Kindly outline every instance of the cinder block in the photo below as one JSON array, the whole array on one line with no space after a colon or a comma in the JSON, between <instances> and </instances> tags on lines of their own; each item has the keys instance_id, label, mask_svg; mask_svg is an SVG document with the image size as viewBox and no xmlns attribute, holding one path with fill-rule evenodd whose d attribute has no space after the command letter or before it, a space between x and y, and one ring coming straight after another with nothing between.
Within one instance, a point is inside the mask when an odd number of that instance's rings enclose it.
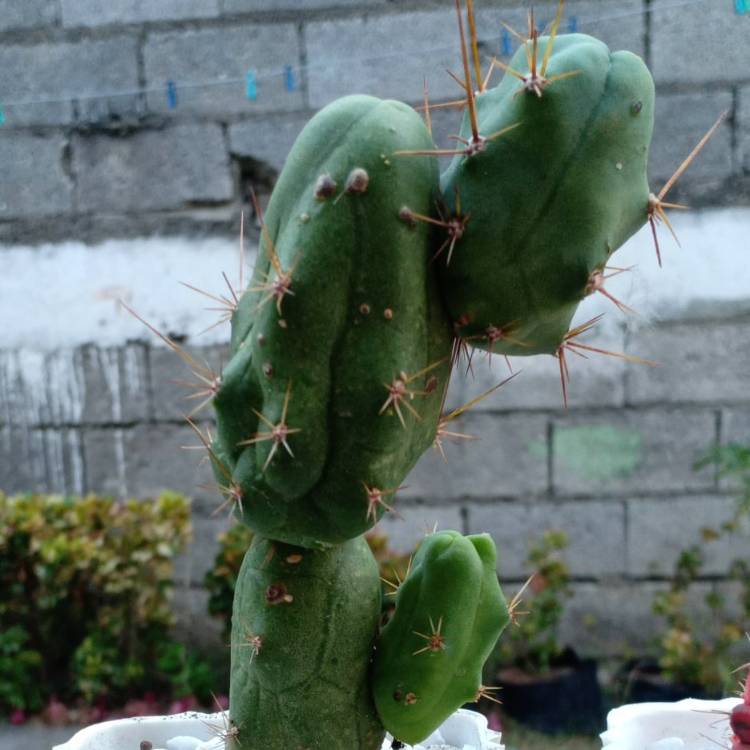
<instances>
[{"instance_id":1,"label":"cinder block","mask_svg":"<svg viewBox=\"0 0 750 750\"><path fill-rule=\"evenodd\" d=\"M177 621L175 630L177 638L186 643L200 653L207 655L215 654L219 648L228 651L228 644L223 641L222 636L223 624L221 620L210 615L208 611L208 592L202 588L177 586L171 596L172 608Z\"/></svg>"},{"instance_id":2,"label":"cinder block","mask_svg":"<svg viewBox=\"0 0 750 750\"><path fill-rule=\"evenodd\" d=\"M279 114L272 117L248 120L229 126L230 152L236 156L253 159L270 166L279 173L297 137L312 115L308 113L293 113L291 114Z\"/></svg>"},{"instance_id":3,"label":"cinder block","mask_svg":"<svg viewBox=\"0 0 750 750\"><path fill-rule=\"evenodd\" d=\"M724 409L722 415L722 426L721 443L724 445L731 443L740 444L746 446L750 446L750 408L737 407Z\"/></svg>"},{"instance_id":4,"label":"cinder block","mask_svg":"<svg viewBox=\"0 0 750 750\"><path fill-rule=\"evenodd\" d=\"M410 102L422 101L424 78L428 81L431 98L437 100L459 96L460 90L455 82L444 72L446 68L457 69L461 66L454 10L443 10L385 14L312 22L305 25L310 103L316 109L346 94L367 94Z\"/></svg>"},{"instance_id":5,"label":"cinder block","mask_svg":"<svg viewBox=\"0 0 750 750\"><path fill-rule=\"evenodd\" d=\"M634 347L640 356L657 361L659 367L647 367L628 363L626 383L627 404L672 403L712 403L741 402L750 400L747 375L750 370L750 330L747 324L729 321L713 322L707 321L700 323L695 322L662 324L651 328L641 327L635 335Z\"/></svg>"},{"instance_id":6,"label":"cinder block","mask_svg":"<svg viewBox=\"0 0 750 750\"><path fill-rule=\"evenodd\" d=\"M652 611L652 599L656 592L654 584L635 584L623 581L607 581L604 585L596 583L573 583L573 596L565 601L564 610L559 632L561 642L572 647L582 656L621 656L631 649L642 649L650 647L657 628L657 620Z\"/></svg>"},{"instance_id":7,"label":"cinder block","mask_svg":"<svg viewBox=\"0 0 750 750\"><path fill-rule=\"evenodd\" d=\"M137 344L128 344L122 347L99 348L92 345L73 349L65 348L49 352L28 349L5 351L0 354L0 394L4 408L0 417L5 423L25 426L88 423L120 423L137 421L146 418L148 395L144 348Z\"/></svg>"},{"instance_id":8,"label":"cinder block","mask_svg":"<svg viewBox=\"0 0 750 750\"><path fill-rule=\"evenodd\" d=\"M153 417L158 420L180 420L191 413L204 400L205 396L193 398L201 389L188 387L187 383L198 384L198 380L188 367L175 353L163 346L152 346L149 352L151 383L153 398ZM220 374L228 359L228 347L222 346L201 347L183 346L184 350L201 365L206 365L214 374ZM208 407L195 414L199 418L209 416L212 410Z\"/></svg>"},{"instance_id":9,"label":"cinder block","mask_svg":"<svg viewBox=\"0 0 750 750\"><path fill-rule=\"evenodd\" d=\"M544 494L548 488L547 455L547 417L542 415L491 415L484 413L469 413L450 423L452 431L478 437L474 440L443 438L443 448L448 462L443 461L438 451L432 449L426 452L404 482L407 487L403 492L404 497L416 497L429 501L467 497L519 497Z\"/></svg>"},{"instance_id":10,"label":"cinder block","mask_svg":"<svg viewBox=\"0 0 750 750\"><path fill-rule=\"evenodd\" d=\"M569 545L561 556L567 562L574 577L600 578L623 573L625 569L625 513L623 504L618 501L572 501L561 503L540 502L488 503L473 503L468 506L468 529L470 533L488 532L493 538L498 548L498 571L502 579L525 580L534 571L526 565L530 541L537 541L546 530L564 531L568 535Z\"/></svg>"},{"instance_id":11,"label":"cinder block","mask_svg":"<svg viewBox=\"0 0 750 750\"><path fill-rule=\"evenodd\" d=\"M86 486L89 491L118 496L143 498L157 496L162 490L174 490L193 497L197 491L207 495L207 490L200 491L199 485L212 485L214 481L208 462L201 460L204 454L203 450L187 450L183 446L198 445L198 440L189 426L166 424L141 424L135 427L124 429L102 429L94 428L86 430L84 436L87 476Z\"/></svg>"},{"instance_id":12,"label":"cinder block","mask_svg":"<svg viewBox=\"0 0 750 750\"><path fill-rule=\"evenodd\" d=\"M510 410L562 410L564 403L560 380L559 361L551 355L510 358L510 370L503 356L494 355L490 358L484 351L475 350L472 357L472 369L467 371L466 360L455 369L447 401L447 408L457 408L516 372L516 377L493 394L476 405L477 410L505 411ZM617 357L592 355L588 360L569 355L567 359L570 373L570 381L567 388L569 409L600 407L618 407L624 405L625 361ZM625 339L623 330L615 335L585 339L587 344L616 352L625 352Z\"/></svg>"},{"instance_id":13,"label":"cinder block","mask_svg":"<svg viewBox=\"0 0 750 750\"><path fill-rule=\"evenodd\" d=\"M0 430L0 491L10 494L34 492L61 494L82 494L84 490L84 466L81 435L78 429L42 429L23 427L10 427Z\"/></svg>"},{"instance_id":14,"label":"cinder block","mask_svg":"<svg viewBox=\"0 0 750 750\"><path fill-rule=\"evenodd\" d=\"M83 212L104 212L115 213L177 209L203 204L217 204L232 200L233 188L228 157L220 127L214 125L180 125L158 131L140 131L126 137L114 137L106 135L76 136L73 143L73 161L78 180L77 188L79 209Z\"/></svg>"},{"instance_id":15,"label":"cinder block","mask_svg":"<svg viewBox=\"0 0 750 750\"><path fill-rule=\"evenodd\" d=\"M652 188L656 193L690 153L724 110L731 110L733 104L731 91L714 89L708 92L690 93L658 93L656 101L654 133L650 153L649 172ZM720 181L729 178L733 172L732 151L732 134L730 124L725 121L678 182L681 193L697 192L704 183Z\"/></svg>"},{"instance_id":16,"label":"cinder block","mask_svg":"<svg viewBox=\"0 0 750 750\"><path fill-rule=\"evenodd\" d=\"M374 533L387 535L389 548L399 553L412 553L426 535L434 530L454 530L463 532L463 521L461 509L457 501L448 506L435 506L427 504L409 502L401 503L397 496L394 503L395 512L385 514L373 529Z\"/></svg>"},{"instance_id":17,"label":"cinder block","mask_svg":"<svg viewBox=\"0 0 750 750\"><path fill-rule=\"evenodd\" d=\"M745 69L747 64L745 51L750 32L750 16L735 14L732 2L707 2L694 9L676 6L671 0L652 0L651 44L652 52L652 69L658 83L675 82L705 83L726 80L728 73Z\"/></svg>"},{"instance_id":18,"label":"cinder block","mask_svg":"<svg viewBox=\"0 0 750 750\"><path fill-rule=\"evenodd\" d=\"M642 0L607 0L603 2L594 0L569 3L566 9L566 20L563 24L563 30L570 32L574 27L577 31L597 37L606 43L612 51L626 50L643 57L645 48L646 17ZM549 6L548 17L551 17L555 4ZM570 19L575 17L575 24L571 26Z\"/></svg>"},{"instance_id":19,"label":"cinder block","mask_svg":"<svg viewBox=\"0 0 750 750\"><path fill-rule=\"evenodd\" d=\"M722 409L720 444L724 446L734 444L744 447L750 447L750 408L744 407L735 407ZM723 490L731 492L738 498L743 490L743 476L733 473L719 477L719 487Z\"/></svg>"},{"instance_id":20,"label":"cinder block","mask_svg":"<svg viewBox=\"0 0 750 750\"><path fill-rule=\"evenodd\" d=\"M254 12L287 10L300 12L331 8L362 7L362 0L220 0L222 7L222 14L227 15L234 15ZM385 4L388 0L369 0L367 6Z\"/></svg>"},{"instance_id":21,"label":"cinder block","mask_svg":"<svg viewBox=\"0 0 750 750\"><path fill-rule=\"evenodd\" d=\"M114 347L102 348L91 345L83 347L81 352L82 374L83 407L81 411L81 421L90 424L120 424L145 420L148 416L148 380L145 347L140 344L128 344L123 347Z\"/></svg>"},{"instance_id":22,"label":"cinder block","mask_svg":"<svg viewBox=\"0 0 750 750\"><path fill-rule=\"evenodd\" d=\"M86 96L109 92L131 91L138 87L137 58L137 41L129 37L115 37L102 40L88 40L30 45L8 45L0 48L0 82L3 92L6 121L15 125L68 123L73 119L73 108L68 97L81 97L82 102ZM113 113L133 111L134 98L117 96L107 100ZM13 105L13 101L44 100L65 100L58 102L41 101L35 104ZM33 162L43 165L47 162L35 156ZM35 201L35 207L39 207L42 201Z\"/></svg>"},{"instance_id":23,"label":"cinder block","mask_svg":"<svg viewBox=\"0 0 750 750\"><path fill-rule=\"evenodd\" d=\"M172 489L190 496L200 492L199 485L213 485L214 479L208 462L204 459L205 450L191 450L185 446L198 446L198 439L188 425L145 425L137 425L128 435L130 439L126 444L126 476L129 493L137 497L154 496L164 489Z\"/></svg>"},{"instance_id":24,"label":"cinder block","mask_svg":"<svg viewBox=\"0 0 750 750\"><path fill-rule=\"evenodd\" d=\"M747 535L742 533L727 535L719 540L705 541L702 536L702 529L717 529L722 523L731 519L738 505L733 498L711 495L697 497L682 498L636 499L627 502L628 526L628 573L633 577L656 576L672 577L675 572L674 567L681 552L695 545L700 546L705 562L700 572L700 576L727 575L733 559L746 559Z\"/></svg>"},{"instance_id":25,"label":"cinder block","mask_svg":"<svg viewBox=\"0 0 750 750\"><path fill-rule=\"evenodd\" d=\"M422 101L423 81L427 77L431 97L434 101L460 97L460 91L454 81L443 72L447 68L457 72L461 67L456 17L453 8L401 13L368 14L364 17L310 22L305 29L310 71L310 87L311 105L320 107L338 97L350 93L365 93L412 102ZM621 2L581 2L563 18L562 31L578 30L598 36L615 49L628 49L638 54L643 53L644 23L640 0ZM485 71L492 56L503 53L501 21L507 23L523 34L527 30L526 5L516 2L504 2L490 9L478 9L477 26ZM538 26L546 28L554 18L556 3L544 3L535 7ZM343 78L338 72L343 65L349 74ZM511 38L513 52L517 46L516 40Z\"/></svg>"},{"instance_id":26,"label":"cinder block","mask_svg":"<svg viewBox=\"0 0 750 750\"><path fill-rule=\"evenodd\" d=\"M21 3L16 0L0 0L0 31L15 29L27 29L33 27L56 25L57 19L57 0L25 0Z\"/></svg>"},{"instance_id":27,"label":"cinder block","mask_svg":"<svg viewBox=\"0 0 750 750\"><path fill-rule=\"evenodd\" d=\"M739 89L739 104L737 121L735 124L735 129L738 136L739 160L739 164L746 172L750 172L750 86L746 86Z\"/></svg>"},{"instance_id":28,"label":"cinder block","mask_svg":"<svg viewBox=\"0 0 750 750\"><path fill-rule=\"evenodd\" d=\"M113 24L123 24L181 20L196 18L210 18L219 16L218 0L160 0L156 2L145 0L110 0L106 3L101 3L96 0L61 0L62 24L65 28L78 27L94 27Z\"/></svg>"},{"instance_id":29,"label":"cinder block","mask_svg":"<svg viewBox=\"0 0 750 750\"><path fill-rule=\"evenodd\" d=\"M632 658L634 652L640 655L653 653L655 640L664 627L663 620L653 613L653 601L655 596L667 588L667 583L649 582L634 582L610 580L603 583L575 582L572 586L574 595L566 601L559 633L560 642L573 646L578 653L584 656ZM702 594L707 593L708 585L699 584L700 591L692 592L690 600L700 604Z\"/></svg>"},{"instance_id":30,"label":"cinder block","mask_svg":"<svg viewBox=\"0 0 750 750\"><path fill-rule=\"evenodd\" d=\"M734 617L736 622L741 623L746 619L745 594L746 586L745 581L735 579L728 581L717 581L712 584L713 589L723 601L723 608L728 617ZM737 659L737 663L747 663L750 657L750 645L746 640L741 651L746 655ZM739 647L741 644L735 644Z\"/></svg>"},{"instance_id":31,"label":"cinder block","mask_svg":"<svg viewBox=\"0 0 750 750\"><path fill-rule=\"evenodd\" d=\"M82 350L66 348L51 352L31 349L7 350L0 351L0 423L24 427L53 424L72 424L80 421L83 413L84 401Z\"/></svg>"},{"instance_id":32,"label":"cinder block","mask_svg":"<svg viewBox=\"0 0 750 750\"><path fill-rule=\"evenodd\" d=\"M607 44L612 51L627 50L643 57L644 52L645 19L641 0L579 0L566 6L559 33L579 32L595 36ZM503 53L501 21L508 24L524 36L527 32L528 3L505 2L493 3L493 8L479 7L477 11L478 33L487 55ZM557 11L557 2L533 3L537 27L541 29L548 29ZM514 53L518 45L517 40L511 37L511 46ZM454 13L453 28L456 26Z\"/></svg>"},{"instance_id":33,"label":"cinder block","mask_svg":"<svg viewBox=\"0 0 750 750\"><path fill-rule=\"evenodd\" d=\"M132 429L116 428L112 429L100 428L92 428L84 431L83 440L86 463L86 491L122 499L132 496L127 485L126 472L126 457L130 446Z\"/></svg>"},{"instance_id":34,"label":"cinder block","mask_svg":"<svg viewBox=\"0 0 750 750\"><path fill-rule=\"evenodd\" d=\"M145 70L149 87L157 87L171 80L176 83L179 111L219 117L229 114L256 113L300 109L303 105L301 85L287 92L283 73L285 65L299 66L300 58L298 36L293 24L255 25L239 27L149 34L144 49ZM149 107L156 111L166 111L168 107L166 94L148 94ZM257 99L251 102L246 95L246 74L253 69L256 77ZM190 85L225 79L227 84L208 87Z\"/></svg>"},{"instance_id":35,"label":"cinder block","mask_svg":"<svg viewBox=\"0 0 750 750\"><path fill-rule=\"evenodd\" d=\"M209 519L198 518L193 514L192 523L192 539L187 548L175 561L175 580L179 585L188 586L192 585L198 587L202 586L205 573L213 566L214 560L219 548L218 538L220 534L230 529L236 522L229 517L224 515Z\"/></svg>"},{"instance_id":36,"label":"cinder block","mask_svg":"<svg viewBox=\"0 0 750 750\"><path fill-rule=\"evenodd\" d=\"M26 218L64 214L72 211L72 183L64 165L67 142L62 135L41 136L17 133L5 133L0 138L0 162L6 176L0 185L0 219Z\"/></svg>"},{"instance_id":37,"label":"cinder block","mask_svg":"<svg viewBox=\"0 0 750 750\"><path fill-rule=\"evenodd\" d=\"M561 495L586 495L596 497L629 493L703 491L715 489L712 467L697 471L693 465L716 441L715 413L711 410L655 408L651 410L610 412L588 416L573 415L554 421L553 440L553 484L555 493Z\"/></svg>"}]
</instances>

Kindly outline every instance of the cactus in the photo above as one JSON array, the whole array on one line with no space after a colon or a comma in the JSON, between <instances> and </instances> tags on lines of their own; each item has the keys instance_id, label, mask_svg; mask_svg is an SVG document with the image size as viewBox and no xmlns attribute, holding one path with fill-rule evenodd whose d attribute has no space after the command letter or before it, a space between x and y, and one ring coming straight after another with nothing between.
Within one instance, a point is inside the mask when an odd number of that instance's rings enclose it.
<instances>
[{"instance_id":1,"label":"cactus","mask_svg":"<svg viewBox=\"0 0 750 750\"><path fill-rule=\"evenodd\" d=\"M464 537L457 532L447 531L428 535L415 556L411 572L399 588L394 616L381 632L374 661L372 683L376 707L383 722L394 735L407 742L417 742L427 736L460 705L477 700L481 687L482 668L510 617L497 579L495 546L488 534Z\"/></svg>"},{"instance_id":2,"label":"cactus","mask_svg":"<svg viewBox=\"0 0 750 750\"><path fill-rule=\"evenodd\" d=\"M399 588L394 618L378 633L380 603L376 565L361 535L393 508L395 492L417 459L433 442L441 450L449 421L492 390L448 414L441 413L452 367L469 345L508 355L554 354L559 360L564 396L567 400L565 352L593 349L575 339L593 323L568 330L580 300L603 289L606 265L613 252L640 226L666 219L664 199L673 179L656 195L648 190L646 163L653 118L653 82L642 60L629 53L611 53L603 43L580 34L557 37L564 0L548 37L539 37L531 16L528 37L508 66L494 59L490 69L505 68L505 78L491 90L481 73L472 4L468 6L475 73L472 81L460 2L456 0L464 71L464 119L457 149L437 149L427 124L408 106L367 96L349 96L326 107L309 122L290 153L261 223L260 251L253 279L224 316L231 318L231 357L220 377L193 366L215 410L218 430L213 440L201 433L225 502L256 533L236 586L232 631L231 725L226 734L228 748L277 750L377 750L387 729L398 739L418 743L455 710L487 689L480 685L481 668L510 616L497 580L495 545L487 535L464 537L456 531L433 533L422 542L411 570ZM440 179L436 157L443 153L456 157Z\"/></svg>"}]
</instances>

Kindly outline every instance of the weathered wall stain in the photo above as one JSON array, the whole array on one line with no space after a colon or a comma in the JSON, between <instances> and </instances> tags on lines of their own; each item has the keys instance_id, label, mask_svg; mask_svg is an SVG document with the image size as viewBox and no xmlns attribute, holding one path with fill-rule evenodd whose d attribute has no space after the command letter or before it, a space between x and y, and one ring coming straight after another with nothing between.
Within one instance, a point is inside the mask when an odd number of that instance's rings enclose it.
<instances>
[{"instance_id":1,"label":"weathered wall stain","mask_svg":"<svg viewBox=\"0 0 750 750\"><path fill-rule=\"evenodd\" d=\"M642 455L642 435L636 430L619 428L606 425L579 425L575 426L557 428L555 434L555 449L565 466L581 477L590 480L603 480L630 476L638 469Z\"/></svg>"}]
</instances>

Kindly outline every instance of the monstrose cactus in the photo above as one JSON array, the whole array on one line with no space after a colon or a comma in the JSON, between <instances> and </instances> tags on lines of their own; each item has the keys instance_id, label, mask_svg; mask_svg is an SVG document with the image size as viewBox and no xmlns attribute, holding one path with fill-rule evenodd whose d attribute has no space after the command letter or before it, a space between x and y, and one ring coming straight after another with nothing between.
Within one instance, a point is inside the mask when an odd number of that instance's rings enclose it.
<instances>
[{"instance_id":1,"label":"monstrose cactus","mask_svg":"<svg viewBox=\"0 0 750 750\"><path fill-rule=\"evenodd\" d=\"M559 359L564 398L567 378L565 352L592 349L575 338L592 324L568 330L579 301L602 288L609 258L642 224L665 218L663 196L649 192L646 170L654 107L654 85L645 64L631 52L611 52L602 42L581 34L558 36L562 2L548 36L539 36L531 15L528 35L507 65L493 58L488 76L482 74L471 3L469 50L464 37L462 9L457 1L464 75L463 124L453 149L438 149L431 138L428 102L423 117L406 105L365 96L348 96L321 110L304 129L288 157L261 223L260 251L253 278L231 312L231 359L209 388L217 420L217 435L206 443L216 477L227 502L255 534L237 582L233 613L230 715L226 746L243 750L377 750L387 729L397 739L415 744L459 707L482 693L481 668L510 617L496 575L496 552L490 536L444 531L427 535L396 595L395 615L380 629L381 592L377 566L362 536L391 508L400 484L425 449L449 435L442 409L452 367L474 346L505 355L551 354ZM436 157L447 153L454 158L441 178ZM506 73L495 89L487 81L497 67Z\"/></svg>"}]
</instances>

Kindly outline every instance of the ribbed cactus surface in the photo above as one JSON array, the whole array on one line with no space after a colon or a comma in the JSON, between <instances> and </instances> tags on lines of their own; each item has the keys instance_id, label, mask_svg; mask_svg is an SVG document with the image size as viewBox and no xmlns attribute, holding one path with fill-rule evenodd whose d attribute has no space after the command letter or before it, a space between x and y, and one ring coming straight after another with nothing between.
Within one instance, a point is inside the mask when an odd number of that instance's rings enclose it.
<instances>
[{"instance_id":1,"label":"ribbed cactus surface","mask_svg":"<svg viewBox=\"0 0 750 750\"><path fill-rule=\"evenodd\" d=\"M456 156L440 181L445 199L454 215L460 202L460 211L469 218L449 264L440 264L444 298L452 320L459 322L461 335L470 338L473 345L510 356L555 352L562 342L579 303L592 292L613 252L645 223L649 192L646 174L647 158L653 123L654 89L652 78L642 60L629 52L610 52L606 45L590 36L574 34L557 37L548 56L550 37L539 39L535 58L526 45L518 51L508 65L527 80L508 73L498 86L476 97L476 118L480 137L507 131L473 157ZM461 134L466 139L473 137L470 116L465 114ZM534 78L530 61L537 70Z\"/></svg>"}]
</instances>

